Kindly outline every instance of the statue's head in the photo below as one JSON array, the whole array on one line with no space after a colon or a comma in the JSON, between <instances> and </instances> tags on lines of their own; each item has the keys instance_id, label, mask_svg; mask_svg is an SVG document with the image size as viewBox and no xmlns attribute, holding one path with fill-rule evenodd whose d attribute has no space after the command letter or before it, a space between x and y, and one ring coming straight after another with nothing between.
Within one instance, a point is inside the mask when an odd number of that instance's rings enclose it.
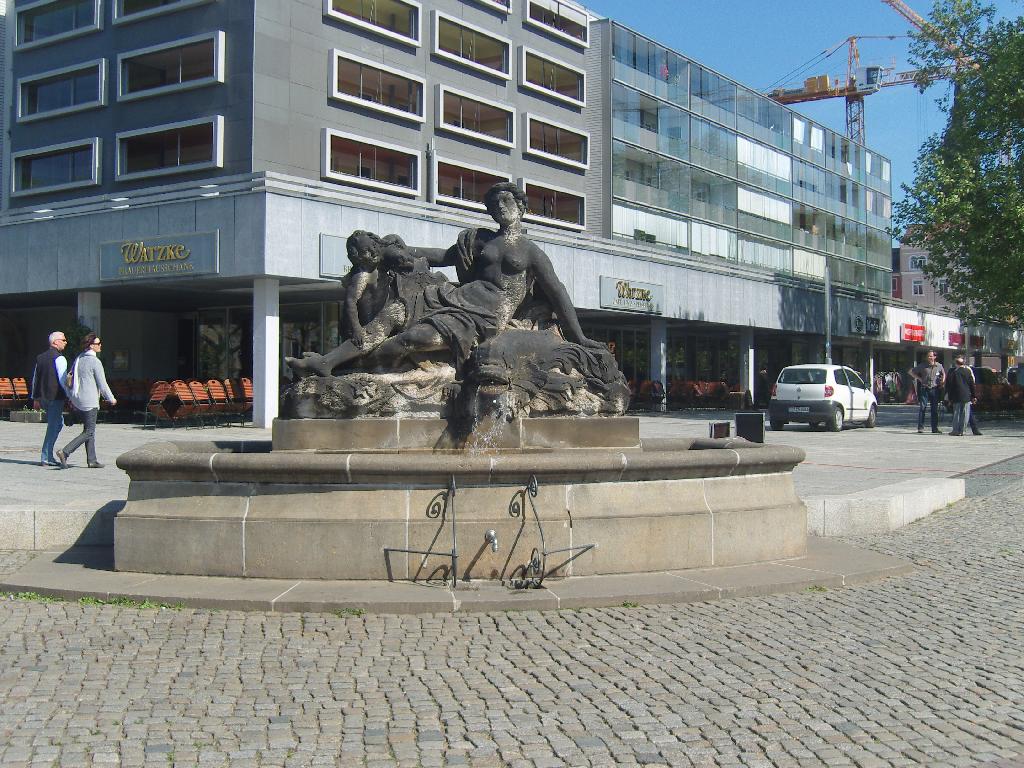
<instances>
[{"instance_id":1,"label":"statue's head","mask_svg":"<svg viewBox=\"0 0 1024 768\"><path fill-rule=\"evenodd\" d=\"M379 265L383 257L384 251L386 245L383 239L371 232L360 230L356 230L351 233L346 242L347 255L352 264L367 269L374 269Z\"/></svg>"},{"instance_id":2,"label":"statue's head","mask_svg":"<svg viewBox=\"0 0 1024 768\"><path fill-rule=\"evenodd\" d=\"M528 199L524 191L512 182L500 182L488 189L484 196L484 203L489 214L497 221L501 222L501 203L510 195L518 209L520 218L528 211Z\"/></svg>"}]
</instances>

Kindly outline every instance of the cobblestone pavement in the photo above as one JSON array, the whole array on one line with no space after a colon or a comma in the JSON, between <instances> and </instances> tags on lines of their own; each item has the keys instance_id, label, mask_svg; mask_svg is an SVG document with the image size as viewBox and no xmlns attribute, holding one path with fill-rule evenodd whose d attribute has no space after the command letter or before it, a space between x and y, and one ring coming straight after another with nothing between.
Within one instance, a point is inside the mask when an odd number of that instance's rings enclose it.
<instances>
[{"instance_id":1,"label":"cobblestone pavement","mask_svg":"<svg viewBox=\"0 0 1024 768\"><path fill-rule=\"evenodd\" d=\"M851 539L852 543L914 559L916 574L859 587L690 605L422 617L246 614L228 611L144 609L7 599L0 601L0 765L519 766L601 765L756 766L1018 765L1024 744L1024 530L1020 525L1022 482L984 497L971 498L896 533ZM0 568L14 569L25 554L0 555Z\"/></svg>"}]
</instances>

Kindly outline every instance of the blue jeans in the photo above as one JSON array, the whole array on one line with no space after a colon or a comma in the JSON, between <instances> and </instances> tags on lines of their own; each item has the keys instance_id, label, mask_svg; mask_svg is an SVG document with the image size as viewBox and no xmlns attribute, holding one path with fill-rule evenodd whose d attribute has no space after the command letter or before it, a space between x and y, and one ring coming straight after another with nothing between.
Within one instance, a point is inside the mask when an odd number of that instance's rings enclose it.
<instances>
[{"instance_id":1,"label":"blue jeans","mask_svg":"<svg viewBox=\"0 0 1024 768\"><path fill-rule=\"evenodd\" d=\"M953 408L952 427L951 434L962 435L965 427L971 417L971 403L969 402L957 402L953 403Z\"/></svg>"},{"instance_id":2,"label":"blue jeans","mask_svg":"<svg viewBox=\"0 0 1024 768\"><path fill-rule=\"evenodd\" d=\"M933 432L938 431L938 413L939 393L940 391L938 387L932 388L918 387L918 394L919 409L918 420L918 430L923 430L926 409L930 406L931 428Z\"/></svg>"},{"instance_id":3,"label":"blue jeans","mask_svg":"<svg viewBox=\"0 0 1024 768\"><path fill-rule=\"evenodd\" d=\"M41 400L40 404L45 412L47 427L42 447L40 461L45 462L55 462L54 449L60 432L63 426L63 416L64 400Z\"/></svg>"}]
</instances>

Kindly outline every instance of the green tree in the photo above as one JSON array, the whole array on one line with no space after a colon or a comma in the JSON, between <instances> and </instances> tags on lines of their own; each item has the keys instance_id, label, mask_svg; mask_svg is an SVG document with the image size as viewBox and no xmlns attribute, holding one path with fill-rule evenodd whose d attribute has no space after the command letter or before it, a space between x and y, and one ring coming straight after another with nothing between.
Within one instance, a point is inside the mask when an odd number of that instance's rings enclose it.
<instances>
[{"instance_id":1,"label":"green tree","mask_svg":"<svg viewBox=\"0 0 1024 768\"><path fill-rule=\"evenodd\" d=\"M925 271L930 278L947 280L947 299L965 322L993 320L1020 324L1024 319L1024 90L1024 17L997 20L994 9L975 0L937 0L928 27L915 35L911 48L912 60L921 72L917 82L922 89L934 78L952 79L951 93L939 102L949 119L944 131L925 142L916 161L914 185L902 186L906 197L894 206L894 232L904 243L926 249L930 255Z\"/></svg>"}]
</instances>

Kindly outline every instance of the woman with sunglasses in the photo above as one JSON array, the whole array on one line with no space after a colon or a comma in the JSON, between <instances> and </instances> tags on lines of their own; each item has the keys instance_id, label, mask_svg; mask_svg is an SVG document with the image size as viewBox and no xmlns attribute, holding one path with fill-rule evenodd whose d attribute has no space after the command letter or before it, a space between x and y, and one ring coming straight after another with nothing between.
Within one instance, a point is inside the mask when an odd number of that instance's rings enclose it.
<instances>
[{"instance_id":1,"label":"woman with sunglasses","mask_svg":"<svg viewBox=\"0 0 1024 768\"><path fill-rule=\"evenodd\" d=\"M67 468L67 458L84 443L86 447L88 468L103 468L102 464L98 462L95 449L95 430L101 396L113 405L117 402L107 383L103 366L97 355L103 346L100 338L94 333L89 333L83 341L83 350L76 359L69 375L71 381L67 391L72 404L81 414L83 425L83 431L63 448L55 453L62 469Z\"/></svg>"}]
</instances>

